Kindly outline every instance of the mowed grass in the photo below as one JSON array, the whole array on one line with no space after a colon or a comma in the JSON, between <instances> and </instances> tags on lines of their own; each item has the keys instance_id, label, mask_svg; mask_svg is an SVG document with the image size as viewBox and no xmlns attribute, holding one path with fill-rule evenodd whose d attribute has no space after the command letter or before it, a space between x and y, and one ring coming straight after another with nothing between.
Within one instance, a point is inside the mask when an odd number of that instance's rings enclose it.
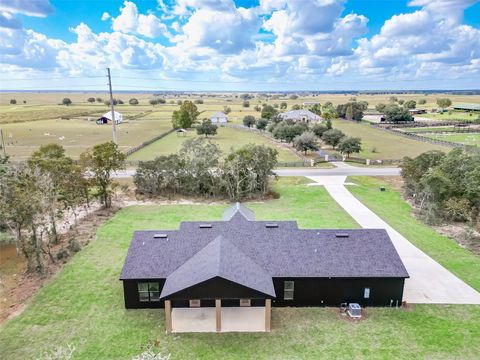
<instances>
[{"instance_id":1,"label":"mowed grass","mask_svg":"<svg viewBox=\"0 0 480 360\"><path fill-rule=\"evenodd\" d=\"M368 159L401 159L405 156L415 157L424 152L431 150L439 150L447 152L451 149L443 146L426 143L396 135L376 128L372 126L363 123L359 123L343 120L333 120L333 127L343 131L347 136L358 137L362 139L362 151L358 154L353 155Z\"/></svg>"},{"instance_id":2,"label":"mowed grass","mask_svg":"<svg viewBox=\"0 0 480 360\"><path fill-rule=\"evenodd\" d=\"M425 134L421 135L429 138L458 143L468 145L473 145L480 146L480 133L453 133L449 134Z\"/></svg>"},{"instance_id":3,"label":"mowed grass","mask_svg":"<svg viewBox=\"0 0 480 360\"><path fill-rule=\"evenodd\" d=\"M277 145L268 139L258 134L238 129L227 127L218 127L217 135L208 137L208 139L219 146L224 155L229 153L230 149L237 149L247 144L252 143L262 145L267 145L276 148L279 152L279 162L294 162L300 160L298 156L291 151ZM129 160L151 160L158 156L176 153L180 150L184 141L198 137L195 130L191 128L185 136L172 133L148 146L136 152L129 157Z\"/></svg>"},{"instance_id":4,"label":"mowed grass","mask_svg":"<svg viewBox=\"0 0 480 360\"><path fill-rule=\"evenodd\" d=\"M58 275L39 291L22 314L5 324L0 330L0 345L3 359L27 359L39 356L42 351L70 343L76 347L73 359L128 359L156 341L162 353L170 353L172 359L421 359L429 358L442 359L477 359L480 344L480 306L415 306L408 311L385 308L367 308L366 319L360 322L349 322L339 316L335 308L274 308L272 315L272 333L190 334L164 334L164 310L124 310L123 305L123 290L118 278L134 229L176 229L182 220L219 219L226 205L173 205L168 206L140 206L125 208L98 231L96 239L73 258ZM279 200L248 204L260 219L284 219L297 218L301 227L351 227L355 225L352 219L340 210L322 187L305 187L306 180L297 178L281 179L275 186L282 196Z\"/></svg>"},{"instance_id":5,"label":"mowed grass","mask_svg":"<svg viewBox=\"0 0 480 360\"><path fill-rule=\"evenodd\" d=\"M415 218L412 214L412 209L410 205L401 199L400 193L394 189L387 183L377 178L357 176L348 178L358 185L354 186L348 186L349 191L351 192L363 203L420 249L478 291L480 291L480 257L474 254L470 251L461 247L454 241L438 233ZM386 188L385 192L378 191L381 186Z\"/></svg>"}]
</instances>

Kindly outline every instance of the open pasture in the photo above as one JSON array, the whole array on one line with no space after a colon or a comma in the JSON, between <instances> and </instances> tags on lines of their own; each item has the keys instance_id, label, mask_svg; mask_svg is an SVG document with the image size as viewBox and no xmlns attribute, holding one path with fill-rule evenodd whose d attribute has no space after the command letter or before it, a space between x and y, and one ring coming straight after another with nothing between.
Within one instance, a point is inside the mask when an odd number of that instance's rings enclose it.
<instances>
[{"instance_id":1,"label":"open pasture","mask_svg":"<svg viewBox=\"0 0 480 360\"><path fill-rule=\"evenodd\" d=\"M358 137L362 139L362 150L358 156L367 159L401 159L405 156L415 157L424 152L431 150L439 150L447 152L451 149L443 146L427 143L420 141L399 136L363 123L358 123L345 120L334 120L333 127L343 131L347 136Z\"/></svg>"},{"instance_id":2,"label":"open pasture","mask_svg":"<svg viewBox=\"0 0 480 360\"><path fill-rule=\"evenodd\" d=\"M69 120L53 119L33 122L27 122L6 124L2 126L4 135L7 153L15 160L25 159L40 146L51 143L58 143L65 147L67 154L75 158L92 145L112 140L112 130L111 125L97 125L94 121L82 120ZM155 118L155 114L150 114L148 119L130 120L117 126L117 137L120 148L126 150L169 130L171 127L169 119Z\"/></svg>"},{"instance_id":3,"label":"open pasture","mask_svg":"<svg viewBox=\"0 0 480 360\"><path fill-rule=\"evenodd\" d=\"M251 143L262 145L267 145L276 148L279 152L279 162L291 162L300 161L299 157L291 151L274 143L268 139L256 133L246 131L229 127L218 127L217 135L208 137L211 141L219 146L223 154L227 154L231 148L236 149L244 145ZM158 156L171 154L179 151L184 141L198 137L195 130L192 129L187 132L186 136L180 135L176 133L172 133L148 146L132 154L128 159L131 160L151 160Z\"/></svg>"},{"instance_id":4,"label":"open pasture","mask_svg":"<svg viewBox=\"0 0 480 360\"><path fill-rule=\"evenodd\" d=\"M15 159L25 158L41 145L52 142L62 143L66 147L68 154L75 157L88 147L111 139L111 126L98 126L93 122L110 108L102 103L87 103L88 97L107 99L109 94L101 92L23 92L21 93L0 93L0 124L4 134L8 153ZM198 120L207 118L217 111L223 111L226 105L232 110L228 115L231 122L241 124L245 115L252 115L259 119L261 113L253 108L262 104L279 105L286 101L289 110L295 104L301 105L305 102L319 101L322 105L329 100L335 105L347 102L353 97L359 101L366 100L371 108L382 102L388 102L390 95L405 100L426 98L427 102L425 108L436 107L435 98L447 96L454 102L480 102L480 96L433 94L428 95L418 94L380 94L370 95L360 94L355 96L350 94L324 94L312 96L301 96L296 99L291 99L291 94L274 94L268 97L260 93L254 98L249 100L250 107L243 107L240 93L202 93L186 95L178 94L169 94L165 96L167 104L151 105L147 102L155 96L151 93L129 93L119 92L114 97L123 100L125 104L115 106L116 110L122 113L127 121L119 127L119 144L122 149L128 149L169 130L172 112L180 107L176 104L178 100L202 100L204 104L196 104L200 113ZM338 121L338 127L348 135L362 137L363 148L360 157L374 159L400 159L405 155L414 156L424 151L434 149L449 150L441 147L399 137L388 133L354 124ZM223 150L243 144L247 136L242 134L218 139ZM160 145L152 145L151 150L142 151L136 158L143 159L151 157L148 153L165 153ZM280 161L296 161L296 156L289 151L281 150ZM257 143L264 143L268 140L253 134L247 134ZM58 105L65 96L74 102L71 106ZM139 99L139 105L135 106L127 104L130 98ZM17 99L17 104L9 105L10 99ZM180 144L170 144L177 150ZM159 152L155 146L160 146Z\"/></svg>"},{"instance_id":5,"label":"open pasture","mask_svg":"<svg viewBox=\"0 0 480 360\"><path fill-rule=\"evenodd\" d=\"M421 135L429 138L458 143L466 145L473 145L480 146L480 133L440 133L438 134L421 134Z\"/></svg>"}]
</instances>

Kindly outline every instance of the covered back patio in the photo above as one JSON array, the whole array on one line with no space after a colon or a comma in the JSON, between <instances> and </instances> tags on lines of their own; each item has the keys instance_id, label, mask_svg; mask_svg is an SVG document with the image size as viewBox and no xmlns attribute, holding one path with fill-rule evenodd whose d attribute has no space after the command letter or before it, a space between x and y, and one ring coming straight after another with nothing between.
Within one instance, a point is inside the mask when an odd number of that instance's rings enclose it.
<instances>
[{"instance_id":1,"label":"covered back patio","mask_svg":"<svg viewBox=\"0 0 480 360\"><path fill-rule=\"evenodd\" d=\"M218 237L169 275L166 280L160 296L165 305L165 320L167 332L201 332L270 331L271 325L271 299L275 298L275 292L271 276L237 248L228 240Z\"/></svg>"},{"instance_id":2,"label":"covered back patio","mask_svg":"<svg viewBox=\"0 0 480 360\"><path fill-rule=\"evenodd\" d=\"M269 332L271 328L271 299L265 299L265 306L260 306L222 307L222 300L215 300L215 307L180 307L172 308L170 299L165 301L166 328L167 332L181 333L190 332Z\"/></svg>"}]
</instances>

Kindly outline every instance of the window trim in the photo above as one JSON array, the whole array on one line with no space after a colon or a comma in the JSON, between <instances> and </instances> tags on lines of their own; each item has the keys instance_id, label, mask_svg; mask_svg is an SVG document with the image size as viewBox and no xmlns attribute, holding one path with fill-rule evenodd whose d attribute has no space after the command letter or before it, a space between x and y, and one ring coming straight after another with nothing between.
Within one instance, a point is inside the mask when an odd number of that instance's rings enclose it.
<instances>
[{"instance_id":1,"label":"window trim","mask_svg":"<svg viewBox=\"0 0 480 360\"><path fill-rule=\"evenodd\" d=\"M371 288L369 287L365 287L364 289L364 293L363 295L364 299L370 299L371 292Z\"/></svg>"},{"instance_id":2,"label":"window trim","mask_svg":"<svg viewBox=\"0 0 480 360\"><path fill-rule=\"evenodd\" d=\"M161 300L159 299L160 293L160 284L157 282L143 282L143 281L137 283L137 287L138 295L139 302L158 302ZM146 286L146 291L145 289L141 290L141 286ZM158 297L154 297L153 293L157 293ZM142 294L148 296L145 296L142 300Z\"/></svg>"},{"instance_id":3,"label":"window trim","mask_svg":"<svg viewBox=\"0 0 480 360\"><path fill-rule=\"evenodd\" d=\"M283 297L285 301L293 301L294 299L295 286L295 282L292 280L285 280L284 282Z\"/></svg>"}]
</instances>

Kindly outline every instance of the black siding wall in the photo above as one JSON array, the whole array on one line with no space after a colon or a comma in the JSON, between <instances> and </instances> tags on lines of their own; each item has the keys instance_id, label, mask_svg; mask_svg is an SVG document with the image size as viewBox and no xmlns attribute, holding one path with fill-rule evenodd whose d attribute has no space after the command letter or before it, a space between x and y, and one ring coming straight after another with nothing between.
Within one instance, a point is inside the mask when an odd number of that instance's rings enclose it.
<instances>
[{"instance_id":1,"label":"black siding wall","mask_svg":"<svg viewBox=\"0 0 480 360\"><path fill-rule=\"evenodd\" d=\"M158 282L160 286L160 292L165 284L165 279L146 280L123 280L125 308L129 309L148 308L164 308L164 301L152 302L140 302L139 300L138 287L137 282Z\"/></svg>"},{"instance_id":2,"label":"black siding wall","mask_svg":"<svg viewBox=\"0 0 480 360\"><path fill-rule=\"evenodd\" d=\"M276 295L276 299L272 300L272 306L292 306L296 307L317 306L338 306L343 302L355 302L365 306L395 306L398 300L398 305L401 305L403 296L404 278L374 278L366 279L360 278L356 279L346 278L273 278ZM284 300L284 281L289 280L294 281L294 300ZM369 299L364 299L364 288L370 288L370 295Z\"/></svg>"},{"instance_id":3,"label":"black siding wall","mask_svg":"<svg viewBox=\"0 0 480 360\"><path fill-rule=\"evenodd\" d=\"M380 306L401 305L403 297L404 278L374 278L368 279L334 278L330 279L324 278L273 278L276 298L272 300L272 306L280 307L285 306L299 307L316 306L338 306L343 302L356 302L364 306ZM223 301L224 306L236 306L236 300L231 299L252 298L252 306L262 306L264 295L222 279L214 279L183 291L172 298L172 306L177 307L188 307L188 299L202 299L202 306L214 306L213 299L218 298L229 299ZM137 280L123 280L125 304L126 309L145 308L164 308L164 302L139 302ZM287 279L295 282L294 300L283 300L284 283ZM364 299L364 291L366 287L370 288L370 299ZM160 283L160 292L166 279L151 280Z\"/></svg>"}]
</instances>

